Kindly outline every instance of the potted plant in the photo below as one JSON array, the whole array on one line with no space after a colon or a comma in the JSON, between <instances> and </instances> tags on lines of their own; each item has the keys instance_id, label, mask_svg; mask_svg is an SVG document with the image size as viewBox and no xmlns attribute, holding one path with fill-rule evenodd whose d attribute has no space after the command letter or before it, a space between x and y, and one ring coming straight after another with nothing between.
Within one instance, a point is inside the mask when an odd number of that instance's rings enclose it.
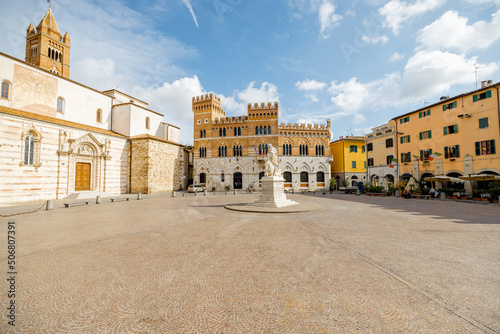
<instances>
[{"instance_id":1,"label":"potted plant","mask_svg":"<svg viewBox=\"0 0 500 334\"><path fill-rule=\"evenodd\" d=\"M460 199L463 200L468 200L468 196L466 194L464 189L462 189L460 193Z\"/></svg>"},{"instance_id":2,"label":"potted plant","mask_svg":"<svg viewBox=\"0 0 500 334\"><path fill-rule=\"evenodd\" d=\"M484 190L481 189L473 191L473 197L475 201L482 201L482 195L484 194Z\"/></svg>"},{"instance_id":3,"label":"potted plant","mask_svg":"<svg viewBox=\"0 0 500 334\"><path fill-rule=\"evenodd\" d=\"M229 191L230 190L230 186L228 185L226 185L225 188L226 191Z\"/></svg>"},{"instance_id":4,"label":"potted plant","mask_svg":"<svg viewBox=\"0 0 500 334\"><path fill-rule=\"evenodd\" d=\"M212 192L215 192L216 191L216 187L214 186L212 186Z\"/></svg>"},{"instance_id":5,"label":"potted plant","mask_svg":"<svg viewBox=\"0 0 500 334\"><path fill-rule=\"evenodd\" d=\"M498 203L498 199L500 195L500 181L494 181L496 182L491 182L489 185L489 190L490 200L494 203Z\"/></svg>"}]
</instances>

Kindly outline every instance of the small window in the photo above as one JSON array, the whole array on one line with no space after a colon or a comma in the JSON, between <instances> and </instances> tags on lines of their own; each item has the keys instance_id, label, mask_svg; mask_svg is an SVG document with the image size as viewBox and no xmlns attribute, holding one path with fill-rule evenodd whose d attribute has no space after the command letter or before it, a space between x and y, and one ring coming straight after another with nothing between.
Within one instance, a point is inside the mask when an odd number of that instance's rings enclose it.
<instances>
[{"instance_id":1,"label":"small window","mask_svg":"<svg viewBox=\"0 0 500 334\"><path fill-rule=\"evenodd\" d=\"M96 122L101 123L102 123L102 110L100 109L98 109L96 113Z\"/></svg>"},{"instance_id":2,"label":"small window","mask_svg":"<svg viewBox=\"0 0 500 334\"><path fill-rule=\"evenodd\" d=\"M401 162L405 163L410 162L411 162L411 156L410 152L406 152L408 153L401 153Z\"/></svg>"},{"instance_id":3,"label":"small window","mask_svg":"<svg viewBox=\"0 0 500 334\"><path fill-rule=\"evenodd\" d=\"M386 140L386 148L394 147L393 146L393 140L394 139L390 138Z\"/></svg>"},{"instance_id":4,"label":"small window","mask_svg":"<svg viewBox=\"0 0 500 334\"><path fill-rule=\"evenodd\" d=\"M283 173L283 177L285 181L285 182L290 183L292 182L292 173L290 172L285 172Z\"/></svg>"},{"instance_id":5,"label":"small window","mask_svg":"<svg viewBox=\"0 0 500 334\"><path fill-rule=\"evenodd\" d=\"M489 155L496 154L495 140L489 140L485 141L475 142L476 155Z\"/></svg>"},{"instance_id":6,"label":"small window","mask_svg":"<svg viewBox=\"0 0 500 334\"><path fill-rule=\"evenodd\" d=\"M485 92L484 93L473 95L473 102L477 102L477 101L489 98L491 98L492 94L491 95L491 90Z\"/></svg>"},{"instance_id":7,"label":"small window","mask_svg":"<svg viewBox=\"0 0 500 334\"><path fill-rule=\"evenodd\" d=\"M3 81L1 85L1 98L5 99L9 99L10 93L10 86L9 82L5 81Z\"/></svg>"},{"instance_id":8,"label":"small window","mask_svg":"<svg viewBox=\"0 0 500 334\"><path fill-rule=\"evenodd\" d=\"M406 135L408 136L404 136L400 137L400 142L401 144L405 143L409 143L410 141L410 135Z\"/></svg>"},{"instance_id":9,"label":"small window","mask_svg":"<svg viewBox=\"0 0 500 334\"><path fill-rule=\"evenodd\" d=\"M366 147L364 144L362 147L362 153L365 153L366 151Z\"/></svg>"},{"instance_id":10,"label":"small window","mask_svg":"<svg viewBox=\"0 0 500 334\"><path fill-rule=\"evenodd\" d=\"M201 124L201 120L197 120L197 125L200 125Z\"/></svg>"},{"instance_id":11,"label":"small window","mask_svg":"<svg viewBox=\"0 0 500 334\"><path fill-rule=\"evenodd\" d=\"M146 122L145 122L146 124L145 125L146 129L150 129L150 118L148 117L146 117Z\"/></svg>"},{"instance_id":12,"label":"small window","mask_svg":"<svg viewBox=\"0 0 500 334\"><path fill-rule=\"evenodd\" d=\"M356 165L356 161L352 161L352 167L353 169L357 168Z\"/></svg>"},{"instance_id":13,"label":"small window","mask_svg":"<svg viewBox=\"0 0 500 334\"><path fill-rule=\"evenodd\" d=\"M65 102L64 98L60 97L58 97L57 102L57 112L64 113L65 106Z\"/></svg>"},{"instance_id":14,"label":"small window","mask_svg":"<svg viewBox=\"0 0 500 334\"><path fill-rule=\"evenodd\" d=\"M445 147L445 158L456 158L460 157L459 149L459 145L453 145L455 146L451 146Z\"/></svg>"},{"instance_id":15,"label":"small window","mask_svg":"<svg viewBox=\"0 0 500 334\"><path fill-rule=\"evenodd\" d=\"M24 165L33 165L34 157L34 137L33 135L30 131L25 138L24 155Z\"/></svg>"},{"instance_id":16,"label":"small window","mask_svg":"<svg viewBox=\"0 0 500 334\"><path fill-rule=\"evenodd\" d=\"M488 121L488 117L484 118L479 119L479 128L481 129L490 127L489 126Z\"/></svg>"},{"instance_id":17,"label":"small window","mask_svg":"<svg viewBox=\"0 0 500 334\"><path fill-rule=\"evenodd\" d=\"M420 160L424 161L428 161L430 156L432 153L432 149L427 149L429 150L420 150Z\"/></svg>"},{"instance_id":18,"label":"small window","mask_svg":"<svg viewBox=\"0 0 500 334\"><path fill-rule=\"evenodd\" d=\"M350 148L350 152L352 153L356 153L357 151L357 146L355 145L351 145Z\"/></svg>"},{"instance_id":19,"label":"small window","mask_svg":"<svg viewBox=\"0 0 500 334\"><path fill-rule=\"evenodd\" d=\"M410 118L409 116L405 117L400 119L400 124L407 123L409 122Z\"/></svg>"},{"instance_id":20,"label":"small window","mask_svg":"<svg viewBox=\"0 0 500 334\"><path fill-rule=\"evenodd\" d=\"M204 123L207 124L208 124L208 118L205 118ZM201 123L201 122L200 121L200 123Z\"/></svg>"},{"instance_id":21,"label":"small window","mask_svg":"<svg viewBox=\"0 0 500 334\"><path fill-rule=\"evenodd\" d=\"M430 108L429 110L425 111L419 112L419 118L430 116L431 112Z\"/></svg>"},{"instance_id":22,"label":"small window","mask_svg":"<svg viewBox=\"0 0 500 334\"><path fill-rule=\"evenodd\" d=\"M458 132L458 126L456 123L455 125L447 126L443 128L443 133L444 135L453 134Z\"/></svg>"},{"instance_id":23,"label":"small window","mask_svg":"<svg viewBox=\"0 0 500 334\"><path fill-rule=\"evenodd\" d=\"M367 146L367 151L373 151L373 144L372 143L368 143Z\"/></svg>"},{"instance_id":24,"label":"small window","mask_svg":"<svg viewBox=\"0 0 500 334\"><path fill-rule=\"evenodd\" d=\"M392 163L393 159L393 155L388 155L386 158L386 164L390 165Z\"/></svg>"},{"instance_id":25,"label":"small window","mask_svg":"<svg viewBox=\"0 0 500 334\"><path fill-rule=\"evenodd\" d=\"M454 102L446 104L443 105L443 111L444 111L456 108L457 107L457 103L455 100Z\"/></svg>"},{"instance_id":26,"label":"small window","mask_svg":"<svg viewBox=\"0 0 500 334\"><path fill-rule=\"evenodd\" d=\"M317 182L325 182L324 172L320 171L318 172L317 173Z\"/></svg>"},{"instance_id":27,"label":"small window","mask_svg":"<svg viewBox=\"0 0 500 334\"><path fill-rule=\"evenodd\" d=\"M223 172L221 175L221 182L225 182L225 176Z\"/></svg>"},{"instance_id":28,"label":"small window","mask_svg":"<svg viewBox=\"0 0 500 334\"><path fill-rule=\"evenodd\" d=\"M368 158L367 161L367 165L368 167L373 166L374 166L374 159L372 158Z\"/></svg>"},{"instance_id":29,"label":"small window","mask_svg":"<svg viewBox=\"0 0 500 334\"><path fill-rule=\"evenodd\" d=\"M429 139L432 138L431 130L427 131L421 132L419 134L419 139L421 140L425 139Z\"/></svg>"}]
</instances>

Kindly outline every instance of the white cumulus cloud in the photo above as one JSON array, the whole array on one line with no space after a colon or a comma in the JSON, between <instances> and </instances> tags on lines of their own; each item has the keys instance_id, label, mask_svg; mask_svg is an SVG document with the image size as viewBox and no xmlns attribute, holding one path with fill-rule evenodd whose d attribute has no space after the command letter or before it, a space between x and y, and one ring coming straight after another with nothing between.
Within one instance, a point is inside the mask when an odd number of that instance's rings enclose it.
<instances>
[{"instance_id":1,"label":"white cumulus cloud","mask_svg":"<svg viewBox=\"0 0 500 334\"><path fill-rule=\"evenodd\" d=\"M329 0L324 0L319 9L319 20L321 27L320 33L323 37L327 37L329 32L338 25L338 22L342 19L341 15L335 13L335 5Z\"/></svg>"},{"instance_id":2,"label":"white cumulus cloud","mask_svg":"<svg viewBox=\"0 0 500 334\"><path fill-rule=\"evenodd\" d=\"M490 22L478 21L472 24L468 24L468 18L459 15L458 11L450 10L445 13L437 20L420 30L417 40L423 48L439 50L446 50L457 51L465 53L472 51L488 49L495 43L500 42L500 10L493 14Z\"/></svg>"},{"instance_id":3,"label":"white cumulus cloud","mask_svg":"<svg viewBox=\"0 0 500 334\"><path fill-rule=\"evenodd\" d=\"M322 90L327 87L327 83L321 82L315 80L305 79L307 80L297 82L295 85L299 90L310 91L318 90Z\"/></svg>"},{"instance_id":4,"label":"white cumulus cloud","mask_svg":"<svg viewBox=\"0 0 500 334\"><path fill-rule=\"evenodd\" d=\"M414 18L422 15L429 11L434 10L442 6L447 0L417 0L412 2L399 0L391 0L377 10L384 20L382 24L385 28L390 28L395 35L398 34L403 24Z\"/></svg>"}]
</instances>

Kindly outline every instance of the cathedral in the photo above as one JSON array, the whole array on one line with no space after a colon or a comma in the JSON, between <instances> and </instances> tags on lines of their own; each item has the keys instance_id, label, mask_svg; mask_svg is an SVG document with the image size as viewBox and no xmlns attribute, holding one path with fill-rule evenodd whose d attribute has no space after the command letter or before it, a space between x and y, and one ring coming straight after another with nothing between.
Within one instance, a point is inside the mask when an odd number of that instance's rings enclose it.
<instances>
[{"instance_id":1,"label":"cathedral","mask_svg":"<svg viewBox=\"0 0 500 334\"><path fill-rule=\"evenodd\" d=\"M71 40L67 31L63 36L57 25L51 7L35 29L31 23L27 30L25 61L0 52L0 78L1 86L0 109L0 204L17 202L64 198L78 192L121 194L126 193L150 193L177 190L187 187L189 158L189 152L179 142L179 127L163 122L163 115L148 108L147 103L117 90L99 91L70 79L70 56Z\"/></svg>"}]
</instances>

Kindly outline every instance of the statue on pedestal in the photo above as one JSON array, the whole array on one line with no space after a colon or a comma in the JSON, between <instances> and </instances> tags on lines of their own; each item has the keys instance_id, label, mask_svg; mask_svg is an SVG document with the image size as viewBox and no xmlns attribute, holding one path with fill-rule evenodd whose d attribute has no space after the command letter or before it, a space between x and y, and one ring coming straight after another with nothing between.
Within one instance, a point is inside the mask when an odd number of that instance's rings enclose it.
<instances>
[{"instance_id":1,"label":"statue on pedestal","mask_svg":"<svg viewBox=\"0 0 500 334\"><path fill-rule=\"evenodd\" d=\"M282 175L280 168L279 170L278 159L278 153L276 149L271 145L273 144L269 144L268 147L268 151L267 158L265 162L265 176L277 176L281 177Z\"/></svg>"}]
</instances>

